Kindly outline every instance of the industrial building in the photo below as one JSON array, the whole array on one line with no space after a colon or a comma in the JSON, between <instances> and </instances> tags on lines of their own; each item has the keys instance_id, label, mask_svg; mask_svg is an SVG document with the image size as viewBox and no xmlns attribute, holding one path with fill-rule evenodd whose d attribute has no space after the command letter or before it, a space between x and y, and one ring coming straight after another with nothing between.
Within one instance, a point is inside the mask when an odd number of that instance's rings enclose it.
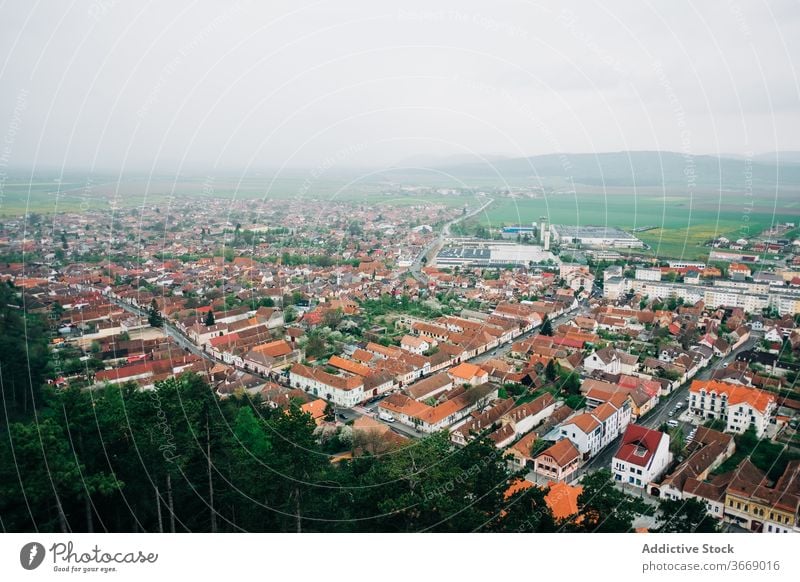
<instances>
[{"instance_id":1,"label":"industrial building","mask_svg":"<svg viewBox=\"0 0 800 582\"><path fill-rule=\"evenodd\" d=\"M488 267L540 265L549 260L554 264L559 264L559 260L550 252L538 246L520 244L502 241L490 241L475 239L450 239L436 255L436 267L473 266Z\"/></svg>"},{"instance_id":2,"label":"industrial building","mask_svg":"<svg viewBox=\"0 0 800 582\"><path fill-rule=\"evenodd\" d=\"M616 227L602 226L584 226L552 225L549 230L555 242L565 246L573 246L623 248L641 248L645 246L642 241L630 234Z\"/></svg>"}]
</instances>

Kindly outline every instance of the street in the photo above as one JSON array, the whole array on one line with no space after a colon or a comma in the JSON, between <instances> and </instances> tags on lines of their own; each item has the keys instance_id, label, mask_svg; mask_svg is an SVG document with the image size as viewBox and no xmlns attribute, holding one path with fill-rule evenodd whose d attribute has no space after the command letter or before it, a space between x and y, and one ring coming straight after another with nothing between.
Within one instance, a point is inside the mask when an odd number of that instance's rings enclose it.
<instances>
[{"instance_id":1,"label":"street","mask_svg":"<svg viewBox=\"0 0 800 582\"><path fill-rule=\"evenodd\" d=\"M204 358L213 363L217 363L217 360L190 341L176 329L165 319L162 328L165 334L176 342L178 346L194 354ZM108 297L109 301L129 312L140 317L147 317L146 311L121 301Z\"/></svg>"},{"instance_id":2,"label":"street","mask_svg":"<svg viewBox=\"0 0 800 582\"><path fill-rule=\"evenodd\" d=\"M476 215L490 206L495 200L490 198L484 205L475 210L451 220L444 225L440 234L423 249L416 258L410 268L411 275L420 282L427 283L427 278L421 270L423 266L422 258L426 258L427 263L432 261L430 260L436 256L444 241L449 235L451 226L461 221Z\"/></svg>"},{"instance_id":3,"label":"street","mask_svg":"<svg viewBox=\"0 0 800 582\"><path fill-rule=\"evenodd\" d=\"M713 371L730 364L739 352L752 348L759 339L751 333L751 337L738 348L723 358L701 370L695 377L683 384L667 397L660 401L649 415L639 424L651 429L659 429L662 424L673 418L678 419L679 413L687 410L686 398L689 392L689 386L693 380L705 380L710 378ZM590 471L605 468L610 468L613 458L621 443L622 436L618 436L578 470L575 474L574 479L578 478ZM685 433L694 424L686 421L679 421ZM675 409L675 405L682 402L684 406L671 417L668 413ZM530 472L526 478L532 482L536 482L534 473Z\"/></svg>"}]
</instances>

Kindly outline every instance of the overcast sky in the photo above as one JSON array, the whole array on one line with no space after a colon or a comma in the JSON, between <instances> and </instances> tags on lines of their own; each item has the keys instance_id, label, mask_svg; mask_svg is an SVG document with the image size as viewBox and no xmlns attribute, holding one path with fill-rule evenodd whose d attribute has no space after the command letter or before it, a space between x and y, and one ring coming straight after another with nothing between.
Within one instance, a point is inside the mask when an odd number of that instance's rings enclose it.
<instances>
[{"instance_id":1,"label":"overcast sky","mask_svg":"<svg viewBox=\"0 0 800 582\"><path fill-rule=\"evenodd\" d=\"M442 1L249 1L8 0L0 4L0 160L4 167L89 168L118 171L191 171L204 168L322 167L331 160L342 166L386 165L417 155L492 154L519 156L547 153L659 149L699 154L800 150L800 84L795 66L800 54L800 4L795 1L612 2Z\"/></svg>"}]
</instances>

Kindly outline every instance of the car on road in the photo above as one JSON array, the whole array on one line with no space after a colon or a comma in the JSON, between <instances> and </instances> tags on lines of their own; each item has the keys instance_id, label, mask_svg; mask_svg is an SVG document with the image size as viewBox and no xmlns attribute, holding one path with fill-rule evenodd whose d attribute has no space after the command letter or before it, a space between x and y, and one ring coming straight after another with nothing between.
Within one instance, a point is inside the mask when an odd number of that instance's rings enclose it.
<instances>
[{"instance_id":1,"label":"car on road","mask_svg":"<svg viewBox=\"0 0 800 582\"><path fill-rule=\"evenodd\" d=\"M673 428L677 427L679 425L678 421L677 421L673 419L668 421L667 424L668 427Z\"/></svg>"},{"instance_id":2,"label":"car on road","mask_svg":"<svg viewBox=\"0 0 800 582\"><path fill-rule=\"evenodd\" d=\"M668 414L668 416L672 417L675 414L675 410L670 410Z\"/></svg>"}]
</instances>

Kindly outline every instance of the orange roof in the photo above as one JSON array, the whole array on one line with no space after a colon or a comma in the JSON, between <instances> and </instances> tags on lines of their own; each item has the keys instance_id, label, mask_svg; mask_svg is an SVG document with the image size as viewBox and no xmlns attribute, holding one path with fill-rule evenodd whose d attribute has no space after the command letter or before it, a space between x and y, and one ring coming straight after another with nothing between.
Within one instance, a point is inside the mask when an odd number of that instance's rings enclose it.
<instances>
[{"instance_id":1,"label":"orange roof","mask_svg":"<svg viewBox=\"0 0 800 582\"><path fill-rule=\"evenodd\" d=\"M480 376L486 374L479 366L465 362L464 362L451 369L448 373L452 376L462 379L471 380L476 376Z\"/></svg>"},{"instance_id":2,"label":"orange roof","mask_svg":"<svg viewBox=\"0 0 800 582\"><path fill-rule=\"evenodd\" d=\"M401 345L408 345L416 348L420 348L423 344L428 342L424 338L410 335L405 335L401 341Z\"/></svg>"},{"instance_id":3,"label":"orange roof","mask_svg":"<svg viewBox=\"0 0 800 582\"><path fill-rule=\"evenodd\" d=\"M757 389L715 380L696 380L691 383L690 391L694 393L698 393L703 389L707 392L715 392L719 395L726 394L728 401L728 405L733 405L745 403L758 410L762 413L765 413L769 404L775 402L775 396L770 393Z\"/></svg>"},{"instance_id":4,"label":"orange roof","mask_svg":"<svg viewBox=\"0 0 800 582\"><path fill-rule=\"evenodd\" d=\"M485 384L480 386L472 388L468 391L436 406L430 406L422 402L413 399L403 394L393 394L379 404L379 408L406 415L420 420L424 423L432 425L436 424L447 417L469 406L474 402L472 394L485 395L496 389L493 385Z\"/></svg>"},{"instance_id":5,"label":"orange roof","mask_svg":"<svg viewBox=\"0 0 800 582\"><path fill-rule=\"evenodd\" d=\"M318 426L321 422L325 414L326 402L321 399L317 399L303 404L300 408L302 412L310 414Z\"/></svg>"},{"instance_id":6,"label":"orange roof","mask_svg":"<svg viewBox=\"0 0 800 582\"><path fill-rule=\"evenodd\" d=\"M292 350L290 345L284 340L278 340L259 345L254 347L252 350L267 356L277 357L289 354Z\"/></svg>"},{"instance_id":7,"label":"orange roof","mask_svg":"<svg viewBox=\"0 0 800 582\"><path fill-rule=\"evenodd\" d=\"M556 483L550 482L548 492L545 496L545 501L550 508L555 519L565 519L578 513L578 497L584 489L580 486L571 486L561 482Z\"/></svg>"},{"instance_id":8,"label":"orange roof","mask_svg":"<svg viewBox=\"0 0 800 582\"><path fill-rule=\"evenodd\" d=\"M355 376L345 377L332 375L318 368L314 368L300 364L296 364L291 368L290 372L319 382L328 386L342 390L351 390L363 387L363 378Z\"/></svg>"},{"instance_id":9,"label":"orange roof","mask_svg":"<svg viewBox=\"0 0 800 582\"><path fill-rule=\"evenodd\" d=\"M597 407L593 412L593 414L597 419L601 421L605 421L616 413L618 409L607 401Z\"/></svg>"},{"instance_id":10,"label":"orange roof","mask_svg":"<svg viewBox=\"0 0 800 582\"><path fill-rule=\"evenodd\" d=\"M373 342L369 342L366 347L367 351L383 355L387 357L397 357L403 353L401 349L395 346L383 346L379 344Z\"/></svg>"},{"instance_id":11,"label":"orange roof","mask_svg":"<svg viewBox=\"0 0 800 582\"><path fill-rule=\"evenodd\" d=\"M573 424L579 428L583 432L588 434L600 426L600 422L590 413L583 413L569 420L564 425Z\"/></svg>"},{"instance_id":12,"label":"orange roof","mask_svg":"<svg viewBox=\"0 0 800 582\"><path fill-rule=\"evenodd\" d=\"M562 439L538 455L541 456L548 456L553 458L556 463L563 467L579 457L580 453L569 439Z\"/></svg>"},{"instance_id":13,"label":"orange roof","mask_svg":"<svg viewBox=\"0 0 800 582\"><path fill-rule=\"evenodd\" d=\"M370 362L376 357L374 354L367 351L361 348L357 348L353 353L351 357L355 360L358 360L362 362Z\"/></svg>"},{"instance_id":14,"label":"orange roof","mask_svg":"<svg viewBox=\"0 0 800 582\"><path fill-rule=\"evenodd\" d=\"M504 494L504 499L508 499L518 492L526 490L534 486L534 484L524 479L516 479L506 490Z\"/></svg>"},{"instance_id":15,"label":"orange roof","mask_svg":"<svg viewBox=\"0 0 800 582\"><path fill-rule=\"evenodd\" d=\"M332 366L363 377L370 375L374 372L368 367L353 361L342 358L335 355L329 359L328 364Z\"/></svg>"}]
</instances>

